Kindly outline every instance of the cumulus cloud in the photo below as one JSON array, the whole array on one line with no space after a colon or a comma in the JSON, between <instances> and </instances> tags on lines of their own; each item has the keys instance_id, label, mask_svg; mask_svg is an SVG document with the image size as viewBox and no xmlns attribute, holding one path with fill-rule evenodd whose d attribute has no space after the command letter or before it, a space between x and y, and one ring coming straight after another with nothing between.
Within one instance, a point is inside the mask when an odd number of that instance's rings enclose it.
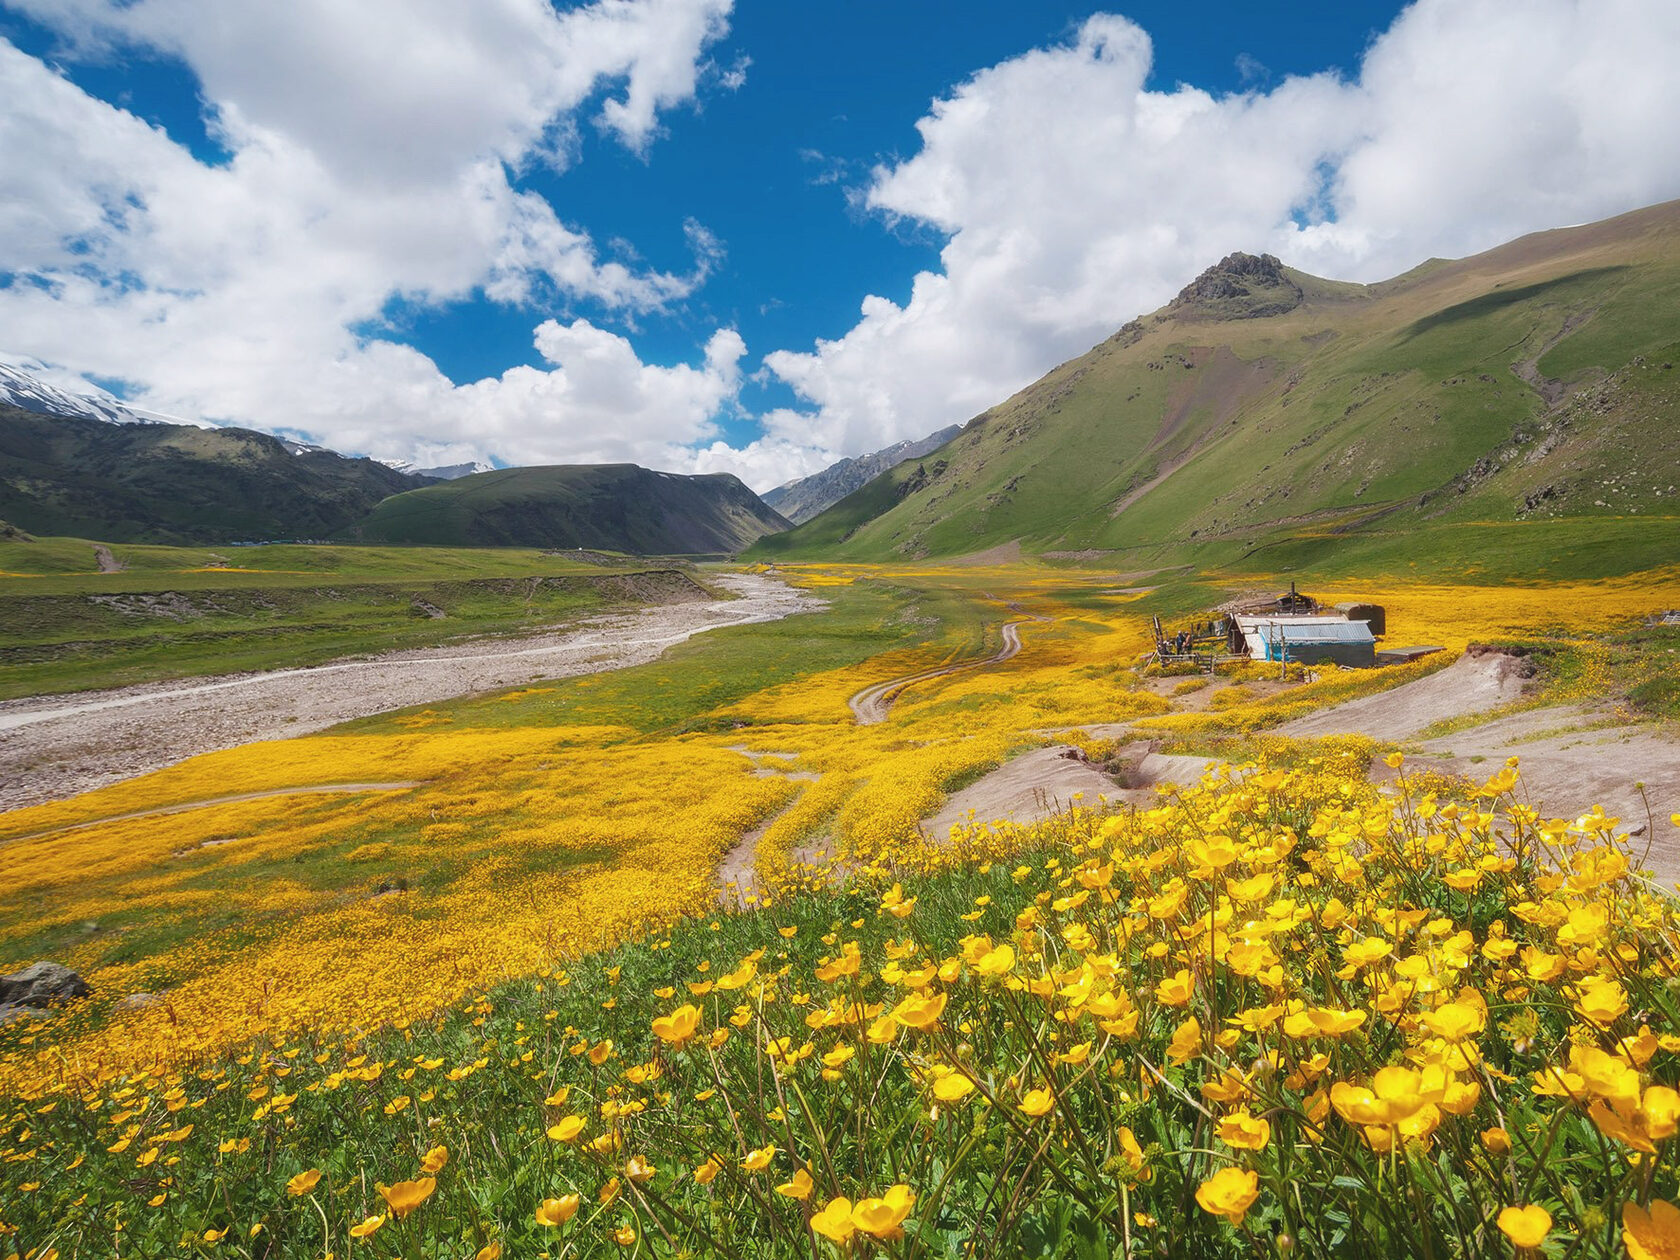
<instances>
[{"instance_id":1,"label":"cumulus cloud","mask_svg":"<svg viewBox=\"0 0 1680 1260\"><path fill-rule=\"evenodd\" d=\"M1418 0L1366 49L1356 72L1276 79L1254 72L1246 90L1218 96L1191 85L1150 89L1151 39L1126 18L1098 13L1065 40L983 68L929 106L915 153L858 179L855 167L814 157L868 215L945 238L938 268L917 275L904 304L863 295L855 324L808 348L780 348L763 361L800 402L757 418L760 435L742 446L724 440L718 417L739 413L746 347L733 329L717 329L686 363L649 363L604 318L628 328L682 304L714 275L725 247L696 222L685 223L693 264L670 272L641 265L630 248L603 252L553 204L520 186L523 171L576 162L589 128L649 160L668 112L744 81L746 51L723 68L710 56L725 32L732 0L596 0L559 12L546 0L378 0L230 6L218 0L8 0L61 33L72 57L118 56L135 43L181 58L200 79L208 124L231 156L202 163L174 139L0 40L0 273L0 341L65 373L128 381L140 406L300 432L339 448L438 463L491 456L505 462L630 459L673 469L733 471L761 490L832 461L969 418L1162 301L1231 249L1268 250L1307 270L1343 279L1382 279L1433 255L1467 254L1531 230L1593 219L1680 194L1679 5L1663 0ZM443 303L481 294L511 304L557 294L592 317L542 323L533 336L545 363L458 385L380 324L389 302Z\"/></svg>"},{"instance_id":2,"label":"cumulus cloud","mask_svg":"<svg viewBox=\"0 0 1680 1260\"><path fill-rule=\"evenodd\" d=\"M939 270L919 274L905 305L868 296L852 329L805 352L776 351L765 362L806 401L805 441L851 454L970 417L1164 301L1202 269L1234 249L1271 250L1298 267L1339 278L1371 280L1398 273L1431 255L1465 255L1528 231L1605 216L1680 194L1680 78L1668 68L1680 43L1680 8L1664 0L1537 0L1516 10L1502 0L1418 0L1367 50L1357 77L1290 77L1271 89L1215 97L1192 86L1149 91L1150 38L1125 18L1095 15L1065 44L1034 50L979 72L937 102L918 124L922 147L909 159L874 171L865 202L881 215L924 223L947 235Z\"/></svg>"},{"instance_id":3,"label":"cumulus cloud","mask_svg":"<svg viewBox=\"0 0 1680 1260\"><path fill-rule=\"evenodd\" d=\"M733 331L718 333L701 368L646 368L624 341L603 368L591 369L603 346L576 343L592 325L542 325L537 343L557 363L544 389L519 389L502 377L461 392L421 353L378 335L382 312L394 297L425 305L482 294L512 304L551 294L630 317L660 311L688 297L711 276L724 247L701 223L683 223L694 266L676 274L608 260L545 199L515 185L521 164L557 160L557 139L599 98L593 123L637 152L653 142L661 113L693 97L708 47L724 33L730 0L603 0L559 13L544 0L434 0L397 3L225 6L206 0L25 2L82 56L110 56L134 41L181 56L201 78L208 120L231 155L223 164L201 162L162 130L86 93L42 62L0 39L0 145L6 176L0 210L0 324L9 348L67 372L128 381L140 406L309 434L334 445L394 458L439 448L515 460L646 450L711 438L710 416L737 391ZM706 384L657 397L658 406L608 417L590 403L616 371L630 383L620 400L697 376ZM509 413L470 428L486 397L499 397ZM518 406L540 393L555 410L537 418Z\"/></svg>"}]
</instances>

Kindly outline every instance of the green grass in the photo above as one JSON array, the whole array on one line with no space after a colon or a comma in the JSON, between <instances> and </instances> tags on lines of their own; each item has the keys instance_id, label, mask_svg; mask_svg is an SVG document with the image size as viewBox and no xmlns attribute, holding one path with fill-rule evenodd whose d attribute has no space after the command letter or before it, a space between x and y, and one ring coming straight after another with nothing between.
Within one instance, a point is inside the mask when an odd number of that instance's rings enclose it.
<instances>
[{"instance_id":1,"label":"green grass","mask_svg":"<svg viewBox=\"0 0 1680 1260\"><path fill-rule=\"evenodd\" d=\"M500 693L427 705L425 709L451 718L457 726L486 727L589 725L622 725L640 734L731 728L745 720L730 707L758 692L811 675L856 665L874 656L901 648L926 648L934 656L962 656L974 653L999 614L987 601L959 591L929 590L887 580L819 589L830 606L823 614L715 630L676 646L648 665L544 682L544 694L529 696L517 705L502 702ZM408 710L358 720L335 729L353 732L397 730Z\"/></svg>"},{"instance_id":2,"label":"green grass","mask_svg":"<svg viewBox=\"0 0 1680 1260\"><path fill-rule=\"evenodd\" d=\"M612 606L620 597L610 586L615 575L647 572L651 563L624 557L604 566L535 551L307 546L206 549L116 545L112 552L129 568L109 574L94 570L92 544L67 538L0 545L0 698L64 692L210 674L309 665L351 655L440 644L466 636L530 632ZM33 561L42 576L18 576Z\"/></svg>"},{"instance_id":3,"label":"green grass","mask_svg":"<svg viewBox=\"0 0 1680 1260\"><path fill-rule=\"evenodd\" d=\"M1189 562L1294 569L1347 551L1350 565L1369 555L1398 572L1449 571L1471 548L1437 559L1422 548L1402 561L1405 540L1456 522L1514 527L1496 541L1524 562L1482 558L1481 565L1592 578L1651 566L1674 539L1674 501L1665 489L1680 456L1680 434L1669 420L1680 395L1674 328L1649 312L1672 309L1680 288L1680 217L1670 205L1607 224L1552 234L1541 256L1532 247L1427 267L1380 286L1311 287L1306 301L1290 313L1251 320L1189 320L1167 311L1140 321L1137 333L1107 341L982 415L941 451L940 465L898 467L798 529L756 545L753 556L867 561L967 554L1018 541L1026 551L1097 550L1128 566ZM1515 369L1539 356L1539 371L1567 386L1557 411ZM1552 556L1560 530L1520 539L1527 527L1553 523L1589 539ZM1644 536L1613 521L1664 516Z\"/></svg>"},{"instance_id":4,"label":"green grass","mask_svg":"<svg viewBox=\"0 0 1680 1260\"><path fill-rule=\"evenodd\" d=\"M1239 555L1224 562L1237 571L1310 574L1321 579L1373 580L1389 577L1455 582L1590 580L1661 569L1680 561L1680 515L1497 522L1438 522L1401 530L1378 527L1348 536L1288 531L1248 544Z\"/></svg>"},{"instance_id":5,"label":"green grass","mask_svg":"<svg viewBox=\"0 0 1680 1260\"><path fill-rule=\"evenodd\" d=\"M504 469L472 475L387 497L346 536L371 541L394 541L436 546L517 545L604 548L647 554L732 554L762 535L782 528L778 519L734 477L724 474L680 476L624 464L547 466Z\"/></svg>"}]
</instances>

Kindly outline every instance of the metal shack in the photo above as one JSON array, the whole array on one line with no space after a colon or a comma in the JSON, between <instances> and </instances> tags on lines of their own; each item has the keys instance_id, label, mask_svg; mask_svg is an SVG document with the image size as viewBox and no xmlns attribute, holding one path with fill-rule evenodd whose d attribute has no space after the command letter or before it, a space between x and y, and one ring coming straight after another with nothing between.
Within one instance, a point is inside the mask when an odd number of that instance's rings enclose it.
<instances>
[{"instance_id":1,"label":"metal shack","mask_svg":"<svg viewBox=\"0 0 1680 1260\"><path fill-rule=\"evenodd\" d=\"M1238 614L1234 620L1246 641L1251 660L1293 661L1305 664L1332 663L1350 667L1371 667L1375 665L1375 641L1369 623L1330 616L1247 616Z\"/></svg>"}]
</instances>

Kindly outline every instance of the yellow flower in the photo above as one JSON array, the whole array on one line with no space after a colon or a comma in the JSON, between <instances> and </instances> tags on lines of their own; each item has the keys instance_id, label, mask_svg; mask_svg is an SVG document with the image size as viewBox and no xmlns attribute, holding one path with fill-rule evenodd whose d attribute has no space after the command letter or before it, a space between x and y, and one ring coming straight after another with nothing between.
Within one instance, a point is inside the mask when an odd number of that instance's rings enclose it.
<instances>
[{"instance_id":1,"label":"yellow flower","mask_svg":"<svg viewBox=\"0 0 1680 1260\"><path fill-rule=\"evenodd\" d=\"M755 978L757 970L756 963L748 958L735 970L715 980L715 987L721 990L736 990L744 987Z\"/></svg>"},{"instance_id":2,"label":"yellow flower","mask_svg":"<svg viewBox=\"0 0 1680 1260\"><path fill-rule=\"evenodd\" d=\"M400 1219L404 1218L429 1197L436 1189L436 1179L429 1176L413 1180L397 1182L390 1186L376 1185L376 1189L386 1201L393 1215Z\"/></svg>"},{"instance_id":3,"label":"yellow flower","mask_svg":"<svg viewBox=\"0 0 1680 1260\"><path fill-rule=\"evenodd\" d=\"M474 1260L500 1260L503 1251L501 1242L497 1240L488 1244L476 1253Z\"/></svg>"},{"instance_id":4,"label":"yellow flower","mask_svg":"<svg viewBox=\"0 0 1680 1260\"><path fill-rule=\"evenodd\" d=\"M750 1151L742 1162L741 1166L743 1170L750 1172L760 1172L767 1168L777 1152L777 1148L773 1143L763 1147Z\"/></svg>"},{"instance_id":5,"label":"yellow flower","mask_svg":"<svg viewBox=\"0 0 1680 1260\"><path fill-rule=\"evenodd\" d=\"M1630 1202L1622 1207L1623 1239L1630 1260L1673 1260L1680 1255L1680 1208L1665 1200L1653 1200L1648 1211Z\"/></svg>"},{"instance_id":6,"label":"yellow flower","mask_svg":"<svg viewBox=\"0 0 1680 1260\"><path fill-rule=\"evenodd\" d=\"M1486 1022L1485 1013L1476 1006L1463 1002L1450 1002L1421 1017L1420 1022L1429 1032L1450 1042L1457 1043L1472 1037L1482 1031Z\"/></svg>"},{"instance_id":7,"label":"yellow flower","mask_svg":"<svg viewBox=\"0 0 1680 1260\"><path fill-rule=\"evenodd\" d=\"M1147 1170L1145 1154L1132 1130L1126 1126L1120 1126L1118 1135L1120 1140L1122 1156L1131 1172L1142 1180L1152 1180L1152 1170Z\"/></svg>"},{"instance_id":8,"label":"yellow flower","mask_svg":"<svg viewBox=\"0 0 1680 1260\"><path fill-rule=\"evenodd\" d=\"M1247 1211L1258 1196L1258 1179L1255 1171L1226 1167L1214 1174L1197 1189L1195 1197L1198 1205L1211 1214L1222 1216L1235 1226L1240 1226Z\"/></svg>"},{"instance_id":9,"label":"yellow flower","mask_svg":"<svg viewBox=\"0 0 1680 1260\"><path fill-rule=\"evenodd\" d=\"M219 1242L228 1234L228 1229L225 1228L219 1231L212 1229L207 1229L203 1232L202 1241L208 1244L214 1244Z\"/></svg>"},{"instance_id":10,"label":"yellow flower","mask_svg":"<svg viewBox=\"0 0 1680 1260\"><path fill-rule=\"evenodd\" d=\"M632 1246L638 1238L634 1227L626 1223L615 1228L612 1235L615 1242L622 1247Z\"/></svg>"},{"instance_id":11,"label":"yellow flower","mask_svg":"<svg viewBox=\"0 0 1680 1260\"><path fill-rule=\"evenodd\" d=\"M701 1015L700 1009L692 1004L685 1004L666 1016L655 1018L652 1022L652 1031L659 1039L680 1049L694 1036L699 1026Z\"/></svg>"},{"instance_id":12,"label":"yellow flower","mask_svg":"<svg viewBox=\"0 0 1680 1260\"><path fill-rule=\"evenodd\" d=\"M1173 976L1161 981L1156 987L1155 994L1158 1001L1165 1005L1178 1007L1188 1004L1194 990L1194 982L1191 973L1187 970L1181 969Z\"/></svg>"},{"instance_id":13,"label":"yellow flower","mask_svg":"<svg viewBox=\"0 0 1680 1260\"><path fill-rule=\"evenodd\" d=\"M837 1197L829 1202L822 1210L811 1217L810 1225L814 1231L838 1243L847 1243L858 1229L852 1218L853 1204L846 1197Z\"/></svg>"},{"instance_id":14,"label":"yellow flower","mask_svg":"<svg viewBox=\"0 0 1680 1260\"><path fill-rule=\"evenodd\" d=\"M999 977L1007 974L1013 969L1016 959L1015 950L1006 943L997 946L981 956L975 964L975 969L980 975L988 977Z\"/></svg>"},{"instance_id":15,"label":"yellow flower","mask_svg":"<svg viewBox=\"0 0 1680 1260\"><path fill-rule=\"evenodd\" d=\"M1226 1144L1238 1149L1257 1150L1264 1148L1270 1140L1270 1123L1263 1118L1254 1118L1245 1108L1231 1112L1220 1120L1217 1129L1217 1136Z\"/></svg>"},{"instance_id":16,"label":"yellow flower","mask_svg":"<svg viewBox=\"0 0 1680 1260\"><path fill-rule=\"evenodd\" d=\"M624 1173L625 1177L633 1183L640 1185L651 1179L657 1172L657 1168L648 1163L640 1156L632 1156L625 1166Z\"/></svg>"},{"instance_id":17,"label":"yellow flower","mask_svg":"<svg viewBox=\"0 0 1680 1260\"><path fill-rule=\"evenodd\" d=\"M947 999L945 994L941 992L933 995L911 994L902 1000L892 1012L892 1018L900 1024L924 1032L935 1026L946 1005Z\"/></svg>"},{"instance_id":18,"label":"yellow flower","mask_svg":"<svg viewBox=\"0 0 1680 1260\"><path fill-rule=\"evenodd\" d=\"M1331 1089L1331 1103L1344 1120L1359 1125L1390 1125L1408 1120L1436 1101L1426 1092L1422 1074L1406 1068L1391 1066L1378 1070L1369 1088L1338 1081Z\"/></svg>"},{"instance_id":19,"label":"yellow flower","mask_svg":"<svg viewBox=\"0 0 1680 1260\"><path fill-rule=\"evenodd\" d=\"M1054 1096L1050 1088L1038 1088L1025 1093L1018 1106L1020 1111L1032 1118L1040 1118L1054 1107Z\"/></svg>"},{"instance_id":20,"label":"yellow flower","mask_svg":"<svg viewBox=\"0 0 1680 1260\"><path fill-rule=\"evenodd\" d=\"M1289 1014L1285 1019L1283 1027L1287 1036L1298 1039L1308 1039L1316 1036L1337 1037L1356 1030L1363 1025L1367 1017L1365 1011L1343 1011L1327 1008L1309 1008Z\"/></svg>"},{"instance_id":21,"label":"yellow flower","mask_svg":"<svg viewBox=\"0 0 1680 1260\"><path fill-rule=\"evenodd\" d=\"M1172 1063L1181 1064L1193 1057L1200 1051L1202 1040L1202 1030L1198 1019L1193 1016L1182 1023L1175 1031L1167 1047L1167 1056Z\"/></svg>"},{"instance_id":22,"label":"yellow flower","mask_svg":"<svg viewBox=\"0 0 1680 1260\"><path fill-rule=\"evenodd\" d=\"M975 1089L974 1082L961 1073L953 1071L938 1078L933 1084L932 1093L937 1100L946 1103L954 1103L962 1100Z\"/></svg>"},{"instance_id":23,"label":"yellow flower","mask_svg":"<svg viewBox=\"0 0 1680 1260\"><path fill-rule=\"evenodd\" d=\"M813 1179L805 1168L800 1168L791 1180L775 1187L778 1194L801 1201L807 1200L814 1187Z\"/></svg>"},{"instance_id":24,"label":"yellow flower","mask_svg":"<svg viewBox=\"0 0 1680 1260\"><path fill-rule=\"evenodd\" d=\"M721 1163L716 1155L711 1155L708 1159L693 1170L693 1177L696 1182L703 1185L709 1184L716 1178L722 1167Z\"/></svg>"},{"instance_id":25,"label":"yellow flower","mask_svg":"<svg viewBox=\"0 0 1680 1260\"><path fill-rule=\"evenodd\" d=\"M1509 1135L1506 1130L1501 1127L1491 1127L1481 1132L1480 1136L1484 1146L1492 1155L1501 1156L1510 1153L1512 1146Z\"/></svg>"},{"instance_id":26,"label":"yellow flower","mask_svg":"<svg viewBox=\"0 0 1680 1260\"><path fill-rule=\"evenodd\" d=\"M438 1145L425 1153L421 1160L421 1170L427 1174L434 1174L438 1172L446 1165L448 1158L448 1151L446 1146Z\"/></svg>"},{"instance_id":27,"label":"yellow flower","mask_svg":"<svg viewBox=\"0 0 1680 1260\"><path fill-rule=\"evenodd\" d=\"M287 1181L287 1187L288 1193L295 1197L300 1197L309 1193L319 1181L322 1174L318 1169L310 1169L295 1175Z\"/></svg>"},{"instance_id":28,"label":"yellow flower","mask_svg":"<svg viewBox=\"0 0 1680 1260\"><path fill-rule=\"evenodd\" d=\"M580 1196L576 1194L570 1194L557 1198L545 1199L536 1207L535 1220L538 1225L549 1227L557 1227L563 1225L575 1215L580 1205Z\"/></svg>"},{"instance_id":29,"label":"yellow flower","mask_svg":"<svg viewBox=\"0 0 1680 1260\"><path fill-rule=\"evenodd\" d=\"M891 1043L896 1035L899 1025L894 1015L890 1012L882 1015L871 1024L866 1034L866 1038L870 1043L879 1045Z\"/></svg>"},{"instance_id":30,"label":"yellow flower","mask_svg":"<svg viewBox=\"0 0 1680 1260\"><path fill-rule=\"evenodd\" d=\"M565 1117L547 1130L547 1137L558 1142L572 1142L583 1132L587 1124L586 1118L574 1115Z\"/></svg>"},{"instance_id":31,"label":"yellow flower","mask_svg":"<svg viewBox=\"0 0 1680 1260\"><path fill-rule=\"evenodd\" d=\"M851 1220L857 1228L878 1238L887 1239L896 1238L902 1235L901 1223L908 1215L916 1200L916 1195L903 1183L892 1186L882 1197L859 1200L852 1208Z\"/></svg>"},{"instance_id":32,"label":"yellow flower","mask_svg":"<svg viewBox=\"0 0 1680 1260\"><path fill-rule=\"evenodd\" d=\"M1600 977L1594 977L1580 984L1576 1000L1576 1008L1584 1018L1601 1027L1607 1027L1629 1009L1625 991L1618 982Z\"/></svg>"},{"instance_id":33,"label":"yellow flower","mask_svg":"<svg viewBox=\"0 0 1680 1260\"><path fill-rule=\"evenodd\" d=\"M359 1224L350 1227L349 1232L351 1236L360 1239L369 1237L385 1224L386 1217L382 1215L374 1215L366 1218Z\"/></svg>"},{"instance_id":34,"label":"yellow flower","mask_svg":"<svg viewBox=\"0 0 1680 1260\"><path fill-rule=\"evenodd\" d=\"M1552 1217L1545 1209L1537 1205L1505 1207L1497 1217L1497 1225L1516 1247L1524 1249L1538 1249L1552 1228Z\"/></svg>"},{"instance_id":35,"label":"yellow flower","mask_svg":"<svg viewBox=\"0 0 1680 1260\"><path fill-rule=\"evenodd\" d=\"M565 1105L570 1095L570 1086L561 1086L543 1100L545 1106L557 1107Z\"/></svg>"},{"instance_id":36,"label":"yellow flower","mask_svg":"<svg viewBox=\"0 0 1680 1260\"><path fill-rule=\"evenodd\" d=\"M914 908L917 899L913 897L906 899L900 884L895 883L881 899L881 909L896 918L902 919L908 916Z\"/></svg>"},{"instance_id":37,"label":"yellow flower","mask_svg":"<svg viewBox=\"0 0 1680 1260\"><path fill-rule=\"evenodd\" d=\"M589 1048L587 1056L592 1065L598 1067L602 1066L612 1054L613 1048L613 1041L607 1039Z\"/></svg>"}]
</instances>

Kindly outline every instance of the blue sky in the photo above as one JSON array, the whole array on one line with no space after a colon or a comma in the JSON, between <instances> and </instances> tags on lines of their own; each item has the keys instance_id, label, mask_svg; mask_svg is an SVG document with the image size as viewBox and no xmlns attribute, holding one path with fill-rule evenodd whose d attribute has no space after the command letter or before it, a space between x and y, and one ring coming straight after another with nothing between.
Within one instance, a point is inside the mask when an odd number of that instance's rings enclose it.
<instances>
[{"instance_id":1,"label":"blue sky","mask_svg":"<svg viewBox=\"0 0 1680 1260\"><path fill-rule=\"evenodd\" d=\"M20 0L1 9L0 178L0 217L0 355L113 387L157 409L297 433L381 458L489 458L501 463L627 458L680 470L734 470L761 489L835 458L965 419L1160 301L1224 251L1267 248L1319 273L1374 280L1436 253L1465 253L1527 231L1680 195L1680 157L1664 118L1677 101L1662 59L1680 50L1673 4L1539 0L1521 21L1496 2L1064 5L1011 2L732 4L727 0L604 0L555 12L532 0L434 5L422 20L396 0L368 0L348 22L304 2L267 12L203 0ZM1633 96L1581 86L1598 65Z\"/></svg>"}]
</instances>

